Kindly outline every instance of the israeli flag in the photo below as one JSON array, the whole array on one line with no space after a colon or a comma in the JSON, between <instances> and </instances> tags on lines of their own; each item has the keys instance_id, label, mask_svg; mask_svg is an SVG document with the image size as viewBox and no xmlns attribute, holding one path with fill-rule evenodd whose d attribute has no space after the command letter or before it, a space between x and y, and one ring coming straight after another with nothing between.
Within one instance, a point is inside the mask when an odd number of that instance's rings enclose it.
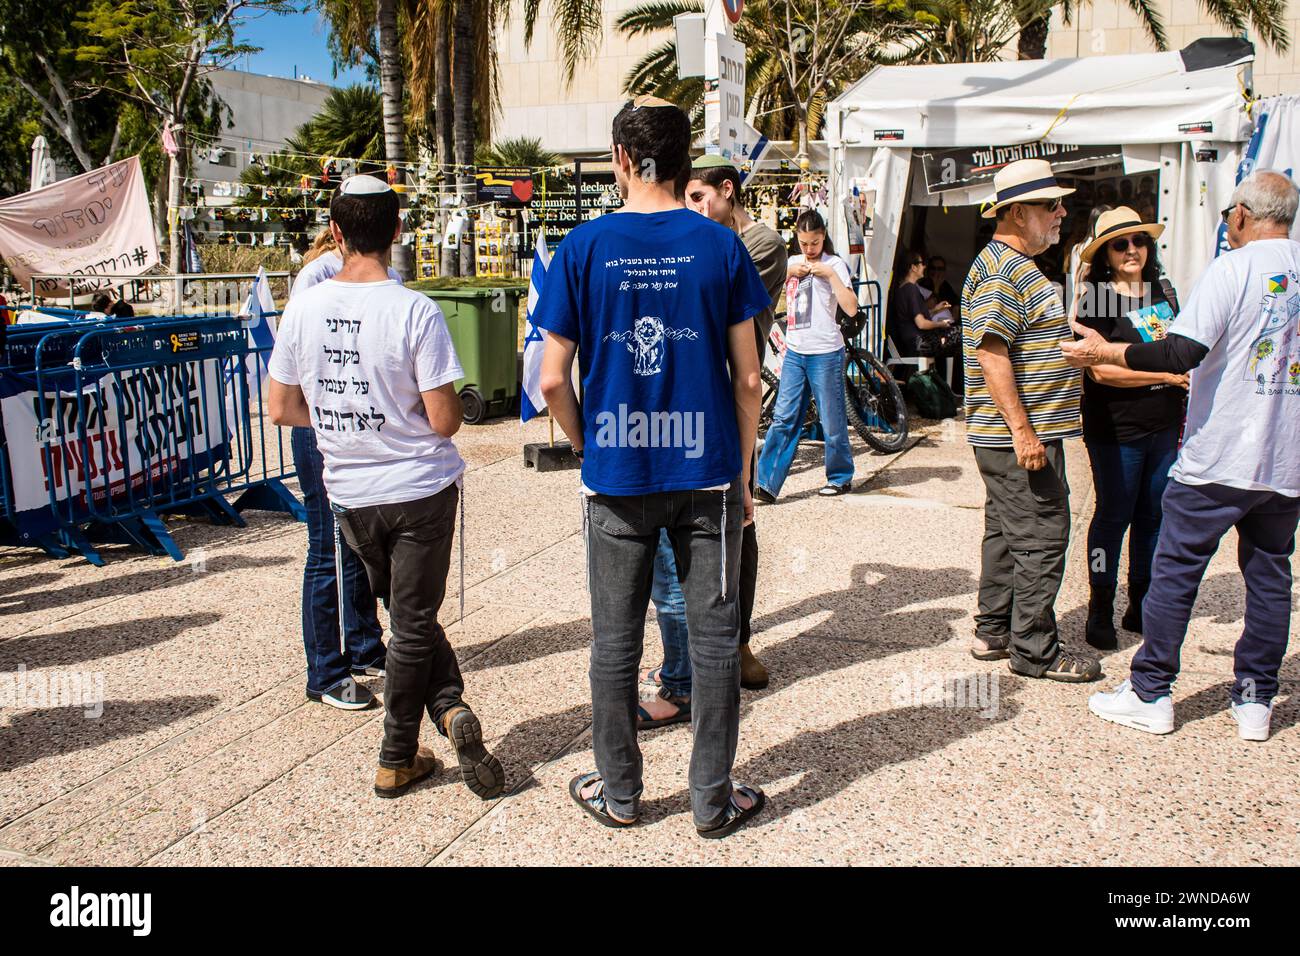
<instances>
[{"instance_id":1,"label":"israeli flag","mask_svg":"<svg viewBox=\"0 0 1300 956\"><path fill-rule=\"evenodd\" d=\"M269 374L269 358L275 343L275 337L267 314L276 312L276 306L264 265L260 267L246 302L240 314L247 317L245 324L254 347L259 350L258 355L264 376Z\"/></svg>"},{"instance_id":2,"label":"israeli flag","mask_svg":"<svg viewBox=\"0 0 1300 956\"><path fill-rule=\"evenodd\" d=\"M742 187L746 185L751 177L759 170L764 161L764 156L770 144L766 136L747 123L742 123L731 158L734 163L741 167L740 174ZM743 167L747 163L751 166L746 172Z\"/></svg>"},{"instance_id":3,"label":"israeli flag","mask_svg":"<svg viewBox=\"0 0 1300 956\"><path fill-rule=\"evenodd\" d=\"M542 360L545 344L545 331L532 324L546 271L549 267L551 257L545 239L544 231L539 229L530 279L527 306L526 335L524 342L521 399L520 403L521 421L526 422L541 413L546 407L540 386Z\"/></svg>"}]
</instances>

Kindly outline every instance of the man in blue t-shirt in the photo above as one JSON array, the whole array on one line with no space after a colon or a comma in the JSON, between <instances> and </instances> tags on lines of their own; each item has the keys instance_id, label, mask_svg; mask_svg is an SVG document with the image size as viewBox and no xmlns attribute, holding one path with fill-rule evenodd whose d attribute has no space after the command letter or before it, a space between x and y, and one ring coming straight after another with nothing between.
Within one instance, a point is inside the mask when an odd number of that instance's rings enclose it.
<instances>
[{"instance_id":1,"label":"man in blue t-shirt","mask_svg":"<svg viewBox=\"0 0 1300 956\"><path fill-rule=\"evenodd\" d=\"M660 528L671 536L685 596L693 674L691 707L694 745L689 777L695 825L703 837L724 837L763 809L762 791L731 782L739 724L739 647L738 576L742 525L752 520L749 474L760 403L759 365L750 318L771 304L757 272L735 233L683 207L674 180L689 173L690 122L680 108L651 96L627 103L613 121L613 161L624 207L578 227L563 240L548 270L533 322L548 332L540 382L550 410L583 460L582 475L594 639L590 671L593 702L593 747L598 770L573 779L570 794L587 812L609 827L635 824L642 790L640 751L636 741L637 673ZM571 385L575 353L579 360L584 402L581 407Z\"/></svg>"}]
</instances>

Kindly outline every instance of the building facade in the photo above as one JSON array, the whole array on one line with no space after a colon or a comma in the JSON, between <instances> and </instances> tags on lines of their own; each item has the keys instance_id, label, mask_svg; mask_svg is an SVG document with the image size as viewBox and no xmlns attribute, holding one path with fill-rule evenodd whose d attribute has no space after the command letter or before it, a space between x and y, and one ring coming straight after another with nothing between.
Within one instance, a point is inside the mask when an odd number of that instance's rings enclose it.
<instances>
[{"instance_id":1,"label":"building facade","mask_svg":"<svg viewBox=\"0 0 1300 956\"><path fill-rule=\"evenodd\" d=\"M566 156L593 156L609 150L611 120L628 98L623 91L625 77L646 53L672 38L670 33L654 36L625 37L613 27L620 14L639 4L639 0L603 0L603 38L594 58L578 67L570 86L564 83L557 38L550 24L538 22L530 47L525 45L522 18L514 15L502 31L497 53L500 71L501 111L495 134L497 140L523 136L540 138L546 148Z\"/></svg>"}]
</instances>

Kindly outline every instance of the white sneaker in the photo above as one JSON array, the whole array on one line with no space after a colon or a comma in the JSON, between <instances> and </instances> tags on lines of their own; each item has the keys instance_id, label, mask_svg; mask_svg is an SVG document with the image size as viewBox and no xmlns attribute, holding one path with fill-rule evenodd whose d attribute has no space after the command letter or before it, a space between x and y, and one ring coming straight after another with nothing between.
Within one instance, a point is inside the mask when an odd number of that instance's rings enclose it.
<instances>
[{"instance_id":1,"label":"white sneaker","mask_svg":"<svg viewBox=\"0 0 1300 956\"><path fill-rule=\"evenodd\" d=\"M1267 705L1259 703L1230 704L1230 710L1237 723L1240 738L1244 740L1257 741L1267 741L1270 734L1270 723L1273 704L1271 700Z\"/></svg>"},{"instance_id":2,"label":"white sneaker","mask_svg":"<svg viewBox=\"0 0 1300 956\"><path fill-rule=\"evenodd\" d=\"M1089 698L1089 708L1092 713L1106 720L1128 727L1154 734L1168 734L1174 730L1174 713L1171 695L1165 695L1152 702L1146 702L1140 699L1132 689L1129 680L1124 680L1113 692L1097 692Z\"/></svg>"}]
</instances>

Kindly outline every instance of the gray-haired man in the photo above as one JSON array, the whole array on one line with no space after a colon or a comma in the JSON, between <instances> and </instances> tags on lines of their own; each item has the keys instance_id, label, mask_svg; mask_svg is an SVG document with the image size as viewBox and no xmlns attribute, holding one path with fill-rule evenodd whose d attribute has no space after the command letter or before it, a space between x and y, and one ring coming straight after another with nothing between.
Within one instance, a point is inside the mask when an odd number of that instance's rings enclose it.
<instances>
[{"instance_id":1,"label":"gray-haired man","mask_svg":"<svg viewBox=\"0 0 1300 956\"><path fill-rule=\"evenodd\" d=\"M1106 720L1153 733L1170 733L1174 728L1171 686L1178 673L1181 648L1202 577L1223 536L1235 526L1239 536L1238 557L1247 592L1244 628L1236 647L1231 709L1243 740L1266 740L1279 671L1289 637L1292 578L1290 563L1300 511L1300 246L1290 238L1300 194L1289 176L1261 170L1240 183L1223 215L1231 251L1214 260L1164 339L1136 345L1110 344L1095 332L1076 325L1081 341L1061 347L1073 365L1115 364L1141 371L1183 373L1192 370L1185 438L1163 499L1163 521L1152 570L1153 583L1143 605L1144 641L1132 661L1130 678L1113 692L1094 694L1089 709Z\"/></svg>"}]
</instances>

